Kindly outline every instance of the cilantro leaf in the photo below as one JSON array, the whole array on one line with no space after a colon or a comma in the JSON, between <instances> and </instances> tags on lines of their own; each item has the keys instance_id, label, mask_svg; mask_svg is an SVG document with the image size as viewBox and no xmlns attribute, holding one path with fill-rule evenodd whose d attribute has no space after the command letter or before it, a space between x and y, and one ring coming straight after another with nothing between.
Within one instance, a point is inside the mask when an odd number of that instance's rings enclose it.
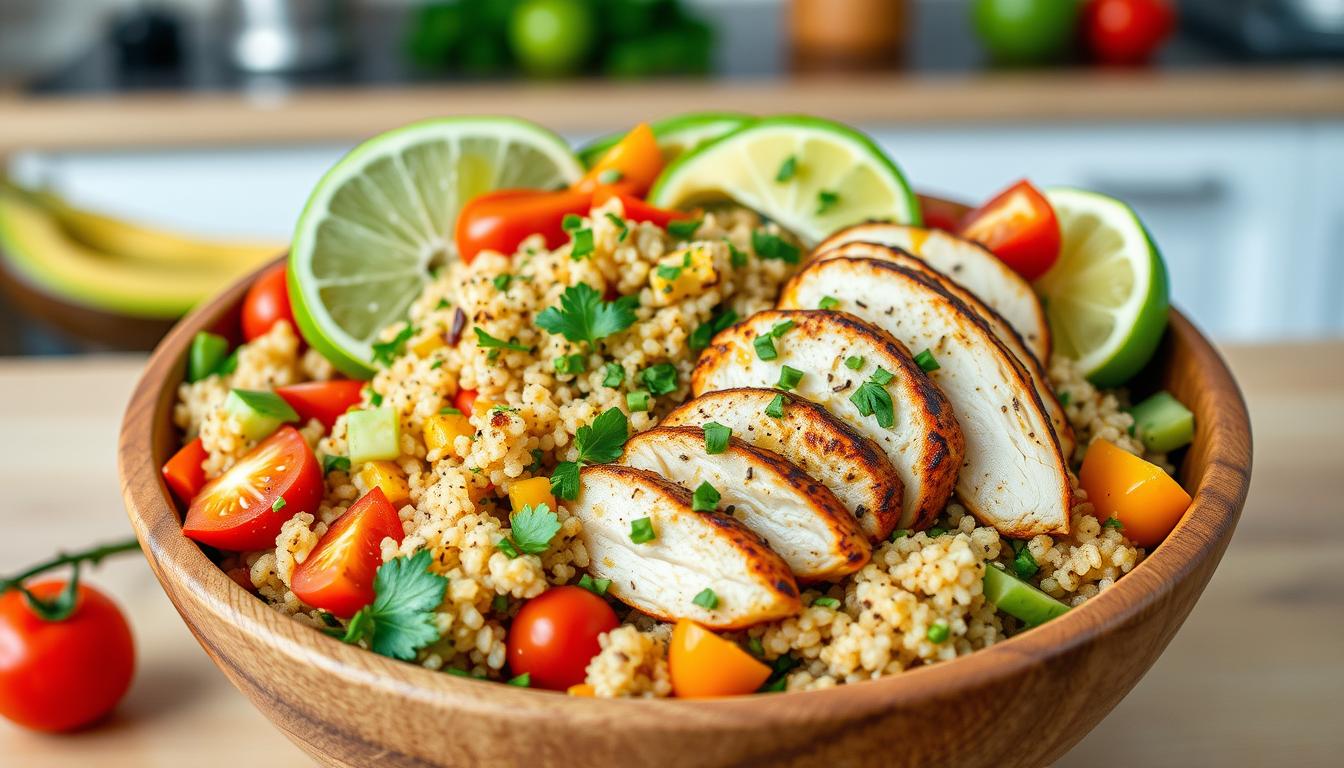
<instances>
[{"instance_id":1,"label":"cilantro leaf","mask_svg":"<svg viewBox=\"0 0 1344 768\"><path fill-rule=\"evenodd\" d=\"M322 454L323 475L325 475L337 470L348 472L351 467L350 459L346 456Z\"/></svg>"},{"instance_id":2,"label":"cilantro leaf","mask_svg":"<svg viewBox=\"0 0 1344 768\"><path fill-rule=\"evenodd\" d=\"M565 461L558 464L550 477L551 491L558 499L572 500L577 497L579 486L579 477L580 465L576 462Z\"/></svg>"},{"instance_id":3,"label":"cilantro leaf","mask_svg":"<svg viewBox=\"0 0 1344 768\"><path fill-rule=\"evenodd\" d=\"M433 615L443 602L448 579L429 570L431 554L423 550L411 556L401 556L382 564L377 570L374 581L375 601L357 612L350 622L344 640L350 644L365 638L375 653L397 659L408 661L413 660L418 650L438 640L440 635Z\"/></svg>"},{"instance_id":4,"label":"cilantro leaf","mask_svg":"<svg viewBox=\"0 0 1344 768\"><path fill-rule=\"evenodd\" d=\"M525 352L531 352L531 347L519 343L515 340L505 341L494 337L478 326L472 328L478 340L478 347L486 349L500 349Z\"/></svg>"},{"instance_id":5,"label":"cilantro leaf","mask_svg":"<svg viewBox=\"0 0 1344 768\"><path fill-rule=\"evenodd\" d=\"M604 378L602 384L607 387L616 388L620 387L623 383L626 375L625 370L619 363L613 362L607 362L604 368Z\"/></svg>"},{"instance_id":6,"label":"cilantro leaf","mask_svg":"<svg viewBox=\"0 0 1344 768\"><path fill-rule=\"evenodd\" d=\"M894 405L889 392L884 387L891 379L893 375L879 367L869 378L861 384L849 398L863 416L875 416L880 426L884 428L891 428L895 424Z\"/></svg>"},{"instance_id":7,"label":"cilantro leaf","mask_svg":"<svg viewBox=\"0 0 1344 768\"><path fill-rule=\"evenodd\" d=\"M619 408L612 408L603 412L589 425L579 427L576 434L576 443L579 453L580 461L588 463L604 463L616 460L620 455L629 435L629 428L627 416Z\"/></svg>"},{"instance_id":8,"label":"cilantro leaf","mask_svg":"<svg viewBox=\"0 0 1344 768\"><path fill-rule=\"evenodd\" d=\"M718 605L719 599L715 592L710 588L706 588L696 595L692 600L693 603L707 610L714 610Z\"/></svg>"},{"instance_id":9,"label":"cilantro leaf","mask_svg":"<svg viewBox=\"0 0 1344 768\"><path fill-rule=\"evenodd\" d=\"M561 527L556 514L543 502L535 507L528 505L510 514L511 541L519 551L529 554L542 554L548 549L551 541Z\"/></svg>"},{"instance_id":10,"label":"cilantro leaf","mask_svg":"<svg viewBox=\"0 0 1344 768\"><path fill-rule=\"evenodd\" d=\"M406 343L416 332L415 328L408 324L390 340L371 344L374 362L390 365L403 349Z\"/></svg>"},{"instance_id":11,"label":"cilantro leaf","mask_svg":"<svg viewBox=\"0 0 1344 768\"><path fill-rule=\"evenodd\" d=\"M585 282L566 288L560 299L560 307L549 307L535 317L536 324L550 333L562 335L572 343L586 342L591 345L598 340L626 329L635 322L634 306L637 298L630 295L610 302L603 301L599 293Z\"/></svg>"},{"instance_id":12,"label":"cilantro leaf","mask_svg":"<svg viewBox=\"0 0 1344 768\"><path fill-rule=\"evenodd\" d=\"M677 388L678 371L673 363L661 363L645 369L640 374L640 378L652 395L659 396L671 393Z\"/></svg>"},{"instance_id":13,"label":"cilantro leaf","mask_svg":"<svg viewBox=\"0 0 1344 768\"><path fill-rule=\"evenodd\" d=\"M754 230L751 237L753 250L759 258L770 260L780 260L790 264L798 264L800 257L800 251L798 247L791 244L776 235L760 230Z\"/></svg>"}]
</instances>

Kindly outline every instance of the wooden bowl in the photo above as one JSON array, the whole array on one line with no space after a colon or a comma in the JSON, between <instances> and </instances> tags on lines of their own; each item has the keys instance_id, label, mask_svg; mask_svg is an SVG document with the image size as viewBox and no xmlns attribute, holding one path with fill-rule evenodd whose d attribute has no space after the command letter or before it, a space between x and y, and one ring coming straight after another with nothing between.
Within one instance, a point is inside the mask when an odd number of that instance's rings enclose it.
<instances>
[{"instance_id":1,"label":"wooden bowl","mask_svg":"<svg viewBox=\"0 0 1344 768\"><path fill-rule=\"evenodd\" d=\"M1194 503L1168 539L1118 584L1061 618L966 657L877 680L819 691L706 700L605 700L578 698L461 678L385 658L341 642L279 614L233 582L181 533L179 514L158 469L177 446L170 415L191 338L197 331L224 323L236 312L249 281L242 281L180 322L154 353L127 409L119 446L120 473L128 513L155 574L201 645L238 688L298 746L322 763L334 766L413 766L558 764L655 765L690 759L697 765L809 765L982 766L1035 768L1058 758L1101 720L1141 678L1169 642L1203 590L1229 542L1247 493L1251 461L1250 428L1243 398L1218 352L1174 309L1166 341L1148 373L1150 384L1165 386L1196 413L1196 438L1182 461L1181 483L1193 491Z\"/></svg>"}]
</instances>

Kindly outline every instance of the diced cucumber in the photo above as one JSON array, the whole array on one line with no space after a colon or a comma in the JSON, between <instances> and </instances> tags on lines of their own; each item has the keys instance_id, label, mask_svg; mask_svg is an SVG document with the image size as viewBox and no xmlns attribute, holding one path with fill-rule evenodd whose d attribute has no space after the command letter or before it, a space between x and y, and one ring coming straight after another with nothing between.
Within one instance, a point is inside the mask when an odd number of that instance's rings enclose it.
<instances>
[{"instance_id":1,"label":"diced cucumber","mask_svg":"<svg viewBox=\"0 0 1344 768\"><path fill-rule=\"evenodd\" d=\"M225 401L225 409L240 422L243 436L250 440L259 440L272 434L282 423L298 421L298 413L282 398L270 390L257 390L231 389Z\"/></svg>"},{"instance_id":2,"label":"diced cucumber","mask_svg":"<svg viewBox=\"0 0 1344 768\"><path fill-rule=\"evenodd\" d=\"M1194 417L1192 412L1166 391L1160 391L1128 410L1134 419L1136 433L1148 450L1159 452L1173 451L1190 443L1194 435Z\"/></svg>"},{"instance_id":3,"label":"diced cucumber","mask_svg":"<svg viewBox=\"0 0 1344 768\"><path fill-rule=\"evenodd\" d=\"M1031 626L1036 626L1063 614L1069 610L1069 606L1053 598L1031 585L1006 572L994 564L988 564L983 581L985 599L999 609Z\"/></svg>"},{"instance_id":4,"label":"diced cucumber","mask_svg":"<svg viewBox=\"0 0 1344 768\"><path fill-rule=\"evenodd\" d=\"M188 382L195 382L203 379L217 372L229 351L229 341L221 336L206 332L198 332L193 338L188 355L187 378Z\"/></svg>"},{"instance_id":5,"label":"diced cucumber","mask_svg":"<svg viewBox=\"0 0 1344 768\"><path fill-rule=\"evenodd\" d=\"M400 454L399 441L399 422L396 412L390 406L352 411L346 415L348 452L350 463L360 464L368 461L396 459Z\"/></svg>"}]
</instances>

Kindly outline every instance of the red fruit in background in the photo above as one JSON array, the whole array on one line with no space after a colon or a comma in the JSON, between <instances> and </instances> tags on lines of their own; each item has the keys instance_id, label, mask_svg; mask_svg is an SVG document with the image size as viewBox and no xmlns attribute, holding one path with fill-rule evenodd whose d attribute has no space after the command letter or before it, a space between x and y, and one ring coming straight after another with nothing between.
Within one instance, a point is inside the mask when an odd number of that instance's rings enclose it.
<instances>
[{"instance_id":1,"label":"red fruit in background","mask_svg":"<svg viewBox=\"0 0 1344 768\"><path fill-rule=\"evenodd\" d=\"M1094 60L1105 64L1126 65L1142 64L1150 59L1155 52L1173 33L1176 23L1176 13L1169 0L1089 0L1084 6L1081 19L1083 39Z\"/></svg>"}]
</instances>

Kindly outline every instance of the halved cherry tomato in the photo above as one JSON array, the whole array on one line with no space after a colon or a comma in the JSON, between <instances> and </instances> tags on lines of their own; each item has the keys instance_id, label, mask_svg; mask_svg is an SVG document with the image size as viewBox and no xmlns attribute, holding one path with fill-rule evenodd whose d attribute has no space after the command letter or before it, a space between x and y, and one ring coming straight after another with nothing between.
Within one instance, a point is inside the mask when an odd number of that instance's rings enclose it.
<instances>
[{"instance_id":1,"label":"halved cherry tomato","mask_svg":"<svg viewBox=\"0 0 1344 768\"><path fill-rule=\"evenodd\" d=\"M129 626L117 605L95 588L82 583L77 588L76 608L68 618L58 621L46 621L30 609L21 592L12 589L0 595L0 715L28 728L51 732L67 731L92 723L112 710L128 689L134 672L134 644ZM26 585L39 600L54 600L65 587L63 580L49 580Z\"/></svg>"},{"instance_id":2,"label":"halved cherry tomato","mask_svg":"<svg viewBox=\"0 0 1344 768\"><path fill-rule=\"evenodd\" d=\"M1097 440L1089 446L1078 478L1099 520L1118 519L1125 537L1149 549L1159 544L1175 526L1191 503L1191 497L1175 480L1159 467L1122 449L1106 440Z\"/></svg>"},{"instance_id":3,"label":"halved cherry tomato","mask_svg":"<svg viewBox=\"0 0 1344 768\"><path fill-rule=\"evenodd\" d=\"M361 401L362 391L368 382L349 380L334 380L330 381L309 382L279 387L274 390L299 414L302 423L316 417L329 431L339 416Z\"/></svg>"},{"instance_id":4,"label":"halved cherry tomato","mask_svg":"<svg viewBox=\"0 0 1344 768\"><path fill-rule=\"evenodd\" d=\"M291 426L285 426L258 445L227 471L207 484L191 503L183 527L183 534L199 542L228 551L248 551L272 547L283 523L298 513L315 511L321 498L323 487L322 471L313 453L300 433Z\"/></svg>"},{"instance_id":5,"label":"halved cherry tomato","mask_svg":"<svg viewBox=\"0 0 1344 768\"><path fill-rule=\"evenodd\" d=\"M207 456L201 438L196 438L178 451L163 465L162 470L166 482L182 502L190 503L206 484L206 479L203 464Z\"/></svg>"},{"instance_id":6,"label":"halved cherry tomato","mask_svg":"<svg viewBox=\"0 0 1344 768\"><path fill-rule=\"evenodd\" d=\"M768 678L771 671L769 667L749 654L737 645L688 620L679 620L674 627L669 650L669 670L674 696L686 698L699 698L748 694L757 690Z\"/></svg>"},{"instance_id":7,"label":"halved cherry tomato","mask_svg":"<svg viewBox=\"0 0 1344 768\"><path fill-rule=\"evenodd\" d=\"M920 206L923 225L928 228L944 230L955 234L959 231L961 222L969 211L967 206L939 198L919 195L918 199Z\"/></svg>"},{"instance_id":8,"label":"halved cherry tomato","mask_svg":"<svg viewBox=\"0 0 1344 768\"><path fill-rule=\"evenodd\" d=\"M584 682L586 665L600 652L599 635L616 628L619 622L612 608L600 597L585 589L575 586L563 586L550 589L525 603L516 616L508 632L507 655L511 669L516 674L529 673L532 686L561 691Z\"/></svg>"},{"instance_id":9,"label":"halved cherry tomato","mask_svg":"<svg viewBox=\"0 0 1344 768\"><path fill-rule=\"evenodd\" d=\"M286 280L286 267L283 263L266 270L249 288L243 303L241 321L243 333L246 340L251 341L267 333L278 320L285 319L292 327L297 328L292 314Z\"/></svg>"},{"instance_id":10,"label":"halved cherry tomato","mask_svg":"<svg viewBox=\"0 0 1344 768\"><path fill-rule=\"evenodd\" d=\"M1022 180L997 195L984 205L968 214L963 221L960 232L961 236L977 241L989 248L1001 261L1028 280L1041 276L1053 265L1059 256L1061 236L1058 220L1048 200L1026 180Z\"/></svg>"},{"instance_id":11,"label":"halved cherry tomato","mask_svg":"<svg viewBox=\"0 0 1344 768\"><path fill-rule=\"evenodd\" d=\"M464 416L470 418L473 413L478 394L476 390L463 388L459 390L453 399L454 407L458 409Z\"/></svg>"},{"instance_id":12,"label":"halved cherry tomato","mask_svg":"<svg viewBox=\"0 0 1344 768\"><path fill-rule=\"evenodd\" d=\"M603 155L573 188L592 191L602 186L617 186L624 192L640 197L644 197L664 167L664 157L653 132L647 123L639 123Z\"/></svg>"},{"instance_id":13,"label":"halved cherry tomato","mask_svg":"<svg viewBox=\"0 0 1344 768\"><path fill-rule=\"evenodd\" d=\"M526 238L538 232L544 236L547 248L554 249L568 241L569 235L561 225L567 215L587 215L592 205L592 191L501 190L477 197L468 202L458 214L455 236L459 257L468 264L480 251L491 250L506 255L512 255Z\"/></svg>"},{"instance_id":14,"label":"halved cherry tomato","mask_svg":"<svg viewBox=\"0 0 1344 768\"><path fill-rule=\"evenodd\" d=\"M598 190L593 196L593 207L598 207L614 197L619 198L622 204L625 218L638 222L646 222L665 229L671 221L693 219L699 216L698 212L690 212L662 209L651 205L632 195L622 193L617 190L605 187Z\"/></svg>"},{"instance_id":15,"label":"halved cherry tomato","mask_svg":"<svg viewBox=\"0 0 1344 768\"><path fill-rule=\"evenodd\" d=\"M290 588L304 603L327 611L340 618L348 618L373 601L375 596L373 585L375 574L381 562L380 546L383 539L389 537L400 542L404 535L402 524L396 511L379 488L374 488L357 501L333 523L304 562L295 567Z\"/></svg>"}]
</instances>

